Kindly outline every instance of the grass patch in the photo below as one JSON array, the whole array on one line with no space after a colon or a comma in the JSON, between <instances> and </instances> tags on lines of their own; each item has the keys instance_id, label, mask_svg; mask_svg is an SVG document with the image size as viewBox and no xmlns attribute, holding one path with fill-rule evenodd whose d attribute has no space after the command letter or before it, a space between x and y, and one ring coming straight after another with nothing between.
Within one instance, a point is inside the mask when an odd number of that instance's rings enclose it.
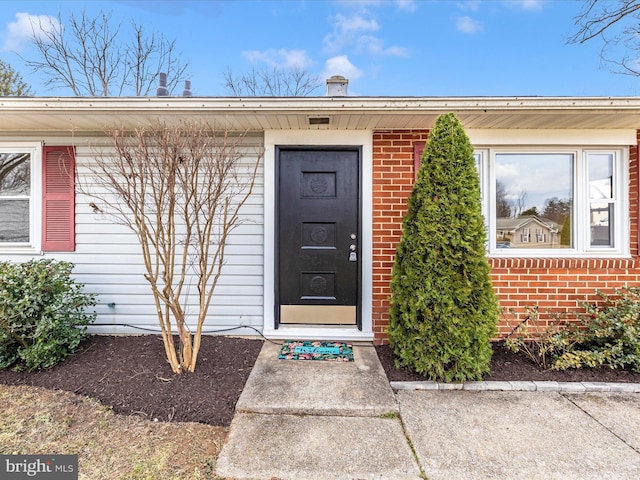
<instances>
[{"instance_id":1,"label":"grass patch","mask_svg":"<svg viewBox=\"0 0 640 480\"><path fill-rule=\"evenodd\" d=\"M393 411L390 411L380 415L379 416L378 418L385 419L398 419L399 417L398 413Z\"/></svg>"},{"instance_id":2,"label":"grass patch","mask_svg":"<svg viewBox=\"0 0 640 480\"><path fill-rule=\"evenodd\" d=\"M214 475L216 461L229 429L196 423L178 423L154 422L135 416L116 415L107 407L92 399L65 392L33 387L0 385L0 403L4 412L0 417L0 454L77 454L79 459L79 478L89 480L179 480L216 479Z\"/></svg>"}]
</instances>

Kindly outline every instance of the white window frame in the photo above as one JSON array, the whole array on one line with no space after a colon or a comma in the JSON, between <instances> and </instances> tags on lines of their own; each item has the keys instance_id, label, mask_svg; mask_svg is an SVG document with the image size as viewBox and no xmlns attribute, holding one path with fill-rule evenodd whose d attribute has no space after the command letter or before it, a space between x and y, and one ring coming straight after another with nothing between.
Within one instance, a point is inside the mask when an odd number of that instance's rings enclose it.
<instances>
[{"instance_id":1,"label":"white window frame","mask_svg":"<svg viewBox=\"0 0 640 480\"><path fill-rule=\"evenodd\" d=\"M32 254L41 252L42 230L42 143L26 142L0 142L0 153L9 153L24 152L30 154L30 192L29 215L29 242L23 243L6 243L0 242L0 254Z\"/></svg>"},{"instance_id":2,"label":"white window frame","mask_svg":"<svg viewBox=\"0 0 640 480\"><path fill-rule=\"evenodd\" d=\"M547 146L541 147L506 146L479 148L473 152L480 157L480 170L482 190L482 208L487 229L489 255L499 257L624 257L630 257L629 232L629 155L628 148L619 146L605 147ZM574 206L572 222L573 248L554 249L532 248L498 249L496 245L495 164L496 154L540 154L565 153L572 154L574 159L573 178ZM587 166L588 155L592 153L613 155L613 199L614 211L613 246L590 246L590 212L589 185Z\"/></svg>"}]
</instances>

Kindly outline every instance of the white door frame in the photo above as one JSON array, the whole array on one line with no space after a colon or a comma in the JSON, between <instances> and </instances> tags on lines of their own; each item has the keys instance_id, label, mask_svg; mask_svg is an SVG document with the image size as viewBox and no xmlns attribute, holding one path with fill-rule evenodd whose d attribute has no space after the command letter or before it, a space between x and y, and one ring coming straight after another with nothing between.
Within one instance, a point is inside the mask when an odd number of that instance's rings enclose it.
<instances>
[{"instance_id":1,"label":"white door frame","mask_svg":"<svg viewBox=\"0 0 640 480\"><path fill-rule=\"evenodd\" d=\"M359 131L309 130L266 130L264 134L264 317L263 335L268 338L317 340L372 341L374 336L372 326L372 132L367 130ZM278 329L275 328L275 195L275 147L284 145L301 146L358 146L362 148L362 241L361 262L362 274L362 331L355 326L327 326L323 325L295 326L280 325Z\"/></svg>"}]
</instances>

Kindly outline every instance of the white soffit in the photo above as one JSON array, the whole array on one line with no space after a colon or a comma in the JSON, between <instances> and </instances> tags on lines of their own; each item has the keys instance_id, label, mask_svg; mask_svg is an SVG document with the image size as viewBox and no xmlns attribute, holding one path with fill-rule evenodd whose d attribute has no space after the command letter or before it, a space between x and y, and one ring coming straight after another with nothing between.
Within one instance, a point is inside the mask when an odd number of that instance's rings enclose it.
<instances>
[{"instance_id":1,"label":"white soffit","mask_svg":"<svg viewBox=\"0 0 640 480\"><path fill-rule=\"evenodd\" d=\"M492 145L490 146L505 145L579 145L583 146L592 145L596 146L603 145L631 145L636 143L636 129L586 129L582 130L576 129L551 130L545 129L536 130L526 129L514 130L496 129L465 129L471 143L475 146Z\"/></svg>"},{"instance_id":2,"label":"white soffit","mask_svg":"<svg viewBox=\"0 0 640 480\"><path fill-rule=\"evenodd\" d=\"M456 112L466 129L636 129L640 124L640 97L402 97L253 97L249 98L203 97L1 97L0 102L0 132L21 132L103 131L107 126L136 127L158 119L169 123L186 119L207 121L228 129L257 131L294 129L361 130L414 129L431 128L439 114ZM309 125L309 116L326 116L332 118L329 125Z\"/></svg>"}]
</instances>

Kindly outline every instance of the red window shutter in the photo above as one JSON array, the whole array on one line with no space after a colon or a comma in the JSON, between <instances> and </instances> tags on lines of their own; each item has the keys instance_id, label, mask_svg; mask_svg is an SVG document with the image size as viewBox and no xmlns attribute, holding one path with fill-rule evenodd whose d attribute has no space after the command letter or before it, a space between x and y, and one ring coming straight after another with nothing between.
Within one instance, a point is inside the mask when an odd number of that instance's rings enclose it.
<instances>
[{"instance_id":1,"label":"red window shutter","mask_svg":"<svg viewBox=\"0 0 640 480\"><path fill-rule=\"evenodd\" d=\"M43 150L43 203L42 250L47 251L75 251L75 172L74 151L73 147L55 146L45 146Z\"/></svg>"},{"instance_id":2,"label":"red window shutter","mask_svg":"<svg viewBox=\"0 0 640 480\"><path fill-rule=\"evenodd\" d=\"M417 178L417 174L421 163L421 159L426 143L427 142L415 142L414 145L414 183Z\"/></svg>"}]
</instances>

